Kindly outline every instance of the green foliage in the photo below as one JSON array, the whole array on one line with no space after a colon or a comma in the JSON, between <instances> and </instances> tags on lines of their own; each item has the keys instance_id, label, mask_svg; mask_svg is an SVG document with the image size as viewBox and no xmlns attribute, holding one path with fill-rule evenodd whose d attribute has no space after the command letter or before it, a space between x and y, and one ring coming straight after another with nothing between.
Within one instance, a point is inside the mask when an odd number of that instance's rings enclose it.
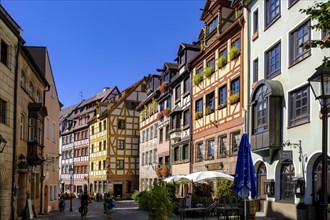
<instances>
[{"instance_id":1,"label":"green foliage","mask_svg":"<svg viewBox=\"0 0 330 220\"><path fill-rule=\"evenodd\" d=\"M203 76L200 74L196 74L193 79L194 85L197 85L203 80Z\"/></svg>"},{"instance_id":2,"label":"green foliage","mask_svg":"<svg viewBox=\"0 0 330 220\"><path fill-rule=\"evenodd\" d=\"M165 186L154 185L152 189L149 191L142 191L138 200L140 207L147 212L149 217L148 219L151 220L158 220L170 215L173 215L174 209L176 207L176 203L173 202L172 193L172 189Z\"/></svg>"},{"instance_id":3,"label":"green foliage","mask_svg":"<svg viewBox=\"0 0 330 220\"><path fill-rule=\"evenodd\" d=\"M210 106L206 106L206 114L210 114L214 112L214 109Z\"/></svg>"},{"instance_id":4,"label":"green foliage","mask_svg":"<svg viewBox=\"0 0 330 220\"><path fill-rule=\"evenodd\" d=\"M310 16L311 19L317 21L316 24L310 26L308 27L312 30L322 31L329 31L330 29L330 0L329 0L325 2L315 2L315 4L309 8L305 9L300 9L300 12L304 13ZM310 40L309 43L300 46L305 48L306 49L321 47L330 48L330 35L328 34L324 39L318 40ZM325 57L324 56L322 65L319 67L326 67L330 66L330 57Z\"/></svg>"},{"instance_id":5,"label":"green foliage","mask_svg":"<svg viewBox=\"0 0 330 220\"><path fill-rule=\"evenodd\" d=\"M229 97L228 99L230 104L234 104L238 102L239 102L240 98L240 94L239 93L235 93L237 94L234 94L230 96Z\"/></svg>"},{"instance_id":6,"label":"green foliage","mask_svg":"<svg viewBox=\"0 0 330 220\"><path fill-rule=\"evenodd\" d=\"M233 46L230 48L229 55L230 60L233 60L237 58L239 54L239 49L235 46Z\"/></svg>"},{"instance_id":7,"label":"green foliage","mask_svg":"<svg viewBox=\"0 0 330 220\"><path fill-rule=\"evenodd\" d=\"M208 68L204 69L203 74L204 76L209 77L213 74L214 70L214 67L206 67Z\"/></svg>"},{"instance_id":8,"label":"green foliage","mask_svg":"<svg viewBox=\"0 0 330 220\"><path fill-rule=\"evenodd\" d=\"M218 68L221 68L225 66L227 62L227 60L225 56L223 55L221 55L218 60L217 63Z\"/></svg>"},{"instance_id":9,"label":"green foliage","mask_svg":"<svg viewBox=\"0 0 330 220\"><path fill-rule=\"evenodd\" d=\"M131 198L136 201L138 201L140 196L141 196L141 193L143 192L138 191L134 191L136 192L132 193Z\"/></svg>"},{"instance_id":10,"label":"green foliage","mask_svg":"<svg viewBox=\"0 0 330 220\"><path fill-rule=\"evenodd\" d=\"M195 120L197 120L201 118L202 118L203 115L202 112L195 112L195 118L194 116Z\"/></svg>"},{"instance_id":11,"label":"green foliage","mask_svg":"<svg viewBox=\"0 0 330 220\"><path fill-rule=\"evenodd\" d=\"M223 201L229 202L233 202L236 198L236 197L232 190L233 182L225 179L218 179L217 182L217 186L214 190L214 195Z\"/></svg>"}]
</instances>

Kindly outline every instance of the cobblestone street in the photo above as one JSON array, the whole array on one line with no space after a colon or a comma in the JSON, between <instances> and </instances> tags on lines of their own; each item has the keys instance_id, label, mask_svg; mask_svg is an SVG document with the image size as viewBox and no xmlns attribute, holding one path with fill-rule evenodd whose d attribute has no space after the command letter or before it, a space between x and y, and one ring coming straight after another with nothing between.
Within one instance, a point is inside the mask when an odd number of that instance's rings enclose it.
<instances>
[{"instance_id":1,"label":"cobblestone street","mask_svg":"<svg viewBox=\"0 0 330 220\"><path fill-rule=\"evenodd\" d=\"M114 211L112 214L112 220L148 220L148 215L143 211L138 209L138 205L135 201L131 200L126 200L124 201L116 201L116 207L114 207ZM59 212L59 211L46 214L47 215L41 215L33 219L45 220L49 219L54 220L66 220L81 219L78 209L80 205L80 199L72 199L72 212L69 211L70 207L70 200L65 200L66 204L64 212ZM107 219L107 216L103 212L103 202L92 201L89 205L88 209L87 218L85 219ZM257 217L254 219L263 220L274 220L275 218ZM180 220L179 216L169 217L169 220ZM210 220L215 220L219 218L215 217L205 217L205 219ZM196 218L184 218L187 220L197 220L202 218L194 217Z\"/></svg>"},{"instance_id":2,"label":"cobblestone street","mask_svg":"<svg viewBox=\"0 0 330 220\"><path fill-rule=\"evenodd\" d=\"M116 207L114 207L114 212L112 215L112 219L117 220L126 220L130 219L139 220L146 220L148 215L144 212L138 209L138 204L134 201L128 200L126 201L116 201ZM37 216L39 217L33 219L38 219L47 220L45 219L60 220L81 219L78 209L80 206L80 199L72 199L72 212L70 212L70 200L65 201L66 204L64 212L55 212L49 213L46 215ZM107 219L107 216L103 212L103 202L92 201L92 203L90 203L88 208L87 219Z\"/></svg>"}]
</instances>

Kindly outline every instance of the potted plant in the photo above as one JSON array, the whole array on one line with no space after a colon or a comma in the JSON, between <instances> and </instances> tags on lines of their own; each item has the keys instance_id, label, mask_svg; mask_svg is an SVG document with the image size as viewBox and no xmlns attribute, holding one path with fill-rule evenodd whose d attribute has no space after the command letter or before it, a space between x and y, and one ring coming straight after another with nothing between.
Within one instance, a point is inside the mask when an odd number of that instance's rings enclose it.
<instances>
[{"instance_id":1,"label":"potted plant","mask_svg":"<svg viewBox=\"0 0 330 220\"><path fill-rule=\"evenodd\" d=\"M165 81L166 82L164 82L159 86L159 90L162 94L163 93L167 90L169 83Z\"/></svg>"},{"instance_id":2,"label":"potted plant","mask_svg":"<svg viewBox=\"0 0 330 220\"><path fill-rule=\"evenodd\" d=\"M221 55L218 60L217 63L217 65L219 69L223 67L227 64L227 60L225 56L223 55Z\"/></svg>"},{"instance_id":3,"label":"potted plant","mask_svg":"<svg viewBox=\"0 0 330 220\"><path fill-rule=\"evenodd\" d=\"M196 74L193 79L194 85L197 85L203 80L203 76L200 74Z\"/></svg>"},{"instance_id":4,"label":"potted plant","mask_svg":"<svg viewBox=\"0 0 330 220\"><path fill-rule=\"evenodd\" d=\"M168 219L168 216L174 215L174 211L176 204L174 203L170 193L166 186L160 186L155 184L152 189L148 191L144 191L141 195L138 200L140 206L142 210L146 211L148 214L148 220L163 220Z\"/></svg>"},{"instance_id":5,"label":"potted plant","mask_svg":"<svg viewBox=\"0 0 330 220\"><path fill-rule=\"evenodd\" d=\"M157 115L157 120L160 120L164 117L163 112L158 112Z\"/></svg>"},{"instance_id":6,"label":"potted plant","mask_svg":"<svg viewBox=\"0 0 330 220\"><path fill-rule=\"evenodd\" d=\"M233 60L237 58L239 54L239 50L236 46L232 46L229 52L229 56L230 60Z\"/></svg>"},{"instance_id":7,"label":"potted plant","mask_svg":"<svg viewBox=\"0 0 330 220\"><path fill-rule=\"evenodd\" d=\"M203 74L204 76L209 77L213 74L214 70L214 67L210 66L211 67L206 67L208 68L204 69Z\"/></svg>"},{"instance_id":8,"label":"potted plant","mask_svg":"<svg viewBox=\"0 0 330 220\"><path fill-rule=\"evenodd\" d=\"M233 95L229 96L229 102L230 104L234 104L238 102L239 102L240 98L240 94L238 93L234 93L236 94L231 94Z\"/></svg>"},{"instance_id":9,"label":"potted plant","mask_svg":"<svg viewBox=\"0 0 330 220\"><path fill-rule=\"evenodd\" d=\"M164 116L168 116L170 112L170 108L165 108L162 113L163 113Z\"/></svg>"},{"instance_id":10,"label":"potted plant","mask_svg":"<svg viewBox=\"0 0 330 220\"><path fill-rule=\"evenodd\" d=\"M210 114L214 112L214 109L210 106L206 106L206 114Z\"/></svg>"},{"instance_id":11,"label":"potted plant","mask_svg":"<svg viewBox=\"0 0 330 220\"><path fill-rule=\"evenodd\" d=\"M160 172L160 175L164 178L168 176L169 174L169 167L166 165L162 165L159 172Z\"/></svg>"},{"instance_id":12,"label":"potted plant","mask_svg":"<svg viewBox=\"0 0 330 220\"><path fill-rule=\"evenodd\" d=\"M195 112L195 118L194 116L195 120L197 120L201 118L202 118L203 115L202 112Z\"/></svg>"},{"instance_id":13,"label":"potted plant","mask_svg":"<svg viewBox=\"0 0 330 220\"><path fill-rule=\"evenodd\" d=\"M226 107L226 103L221 103L218 107L218 109L221 109Z\"/></svg>"}]
</instances>

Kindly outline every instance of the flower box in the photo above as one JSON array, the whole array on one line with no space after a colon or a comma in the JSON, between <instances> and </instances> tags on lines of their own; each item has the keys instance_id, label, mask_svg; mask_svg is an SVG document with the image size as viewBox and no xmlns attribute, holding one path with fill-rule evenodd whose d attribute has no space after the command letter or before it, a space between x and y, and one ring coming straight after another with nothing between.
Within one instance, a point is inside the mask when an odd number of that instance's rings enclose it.
<instances>
[{"instance_id":1,"label":"flower box","mask_svg":"<svg viewBox=\"0 0 330 220\"><path fill-rule=\"evenodd\" d=\"M219 69L223 67L227 64L227 60L225 56L223 55L221 55L217 61L217 65Z\"/></svg>"},{"instance_id":2,"label":"flower box","mask_svg":"<svg viewBox=\"0 0 330 220\"><path fill-rule=\"evenodd\" d=\"M193 79L194 85L199 85L202 80L203 80L203 76L200 74L196 74Z\"/></svg>"},{"instance_id":3,"label":"flower box","mask_svg":"<svg viewBox=\"0 0 330 220\"><path fill-rule=\"evenodd\" d=\"M162 112L162 113L164 116L168 116L170 112L170 108L165 108Z\"/></svg>"},{"instance_id":4,"label":"flower box","mask_svg":"<svg viewBox=\"0 0 330 220\"><path fill-rule=\"evenodd\" d=\"M167 90L169 83L165 81L166 82L164 82L159 86L159 90L162 94L163 93Z\"/></svg>"},{"instance_id":5,"label":"flower box","mask_svg":"<svg viewBox=\"0 0 330 220\"><path fill-rule=\"evenodd\" d=\"M214 73L214 67L206 67L208 68L204 69L203 74L204 76L209 77Z\"/></svg>"},{"instance_id":6,"label":"flower box","mask_svg":"<svg viewBox=\"0 0 330 220\"><path fill-rule=\"evenodd\" d=\"M195 112L195 118L194 116L195 120L197 120L203 117L203 113L201 112Z\"/></svg>"},{"instance_id":7,"label":"flower box","mask_svg":"<svg viewBox=\"0 0 330 220\"><path fill-rule=\"evenodd\" d=\"M214 108L213 108L209 106L207 106L206 109L206 115L210 114L214 112Z\"/></svg>"},{"instance_id":8,"label":"flower box","mask_svg":"<svg viewBox=\"0 0 330 220\"><path fill-rule=\"evenodd\" d=\"M232 60L236 59L239 55L239 50L236 46L232 46L229 52L229 56L230 60Z\"/></svg>"},{"instance_id":9,"label":"flower box","mask_svg":"<svg viewBox=\"0 0 330 220\"><path fill-rule=\"evenodd\" d=\"M230 104L234 104L240 101L240 95L241 94L238 93L234 94L230 96L229 97L229 102Z\"/></svg>"}]
</instances>

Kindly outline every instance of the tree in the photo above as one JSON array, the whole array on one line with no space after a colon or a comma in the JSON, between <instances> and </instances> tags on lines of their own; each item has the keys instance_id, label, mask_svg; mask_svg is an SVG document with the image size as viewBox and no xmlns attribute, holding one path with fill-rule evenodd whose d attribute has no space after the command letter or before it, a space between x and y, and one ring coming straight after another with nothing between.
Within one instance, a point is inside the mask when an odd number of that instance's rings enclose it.
<instances>
[{"instance_id":1,"label":"tree","mask_svg":"<svg viewBox=\"0 0 330 220\"><path fill-rule=\"evenodd\" d=\"M301 45L306 49L314 48L318 47L325 48L330 48L330 0L329 0L325 2L316 2L312 7L305 9L301 9L300 12L304 13L310 16L311 19L317 21L317 23L308 27L312 30L321 31L325 31L326 35L323 39L317 40L310 40L309 44ZM330 65L330 57L324 57L323 62L320 67L329 67Z\"/></svg>"}]
</instances>

